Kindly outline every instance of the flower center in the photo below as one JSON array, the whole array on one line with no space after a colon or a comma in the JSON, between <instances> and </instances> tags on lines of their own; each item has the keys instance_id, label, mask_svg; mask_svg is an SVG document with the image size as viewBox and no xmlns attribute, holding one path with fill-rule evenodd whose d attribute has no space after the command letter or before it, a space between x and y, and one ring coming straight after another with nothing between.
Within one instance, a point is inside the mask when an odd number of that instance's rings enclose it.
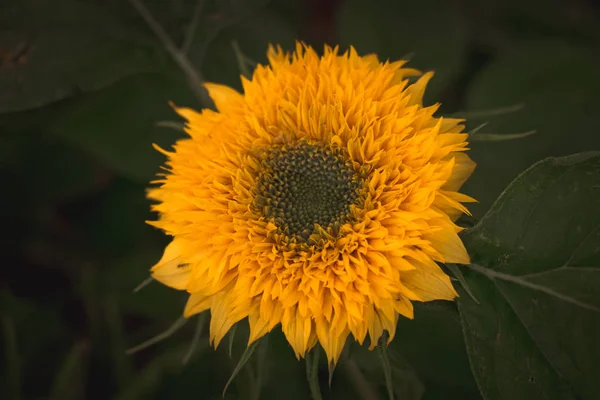
<instances>
[{"instance_id":1,"label":"flower center","mask_svg":"<svg viewBox=\"0 0 600 400\"><path fill-rule=\"evenodd\" d=\"M279 146L269 150L261 163L260 173L257 180L255 206L265 217L273 221L285 236L304 242L320 227L324 228L332 234L336 234L340 226L351 219L351 206L358 203L362 181L355 172L352 164L344 159L343 154L338 154L331 149L303 142L299 142L295 144Z\"/></svg>"}]
</instances>

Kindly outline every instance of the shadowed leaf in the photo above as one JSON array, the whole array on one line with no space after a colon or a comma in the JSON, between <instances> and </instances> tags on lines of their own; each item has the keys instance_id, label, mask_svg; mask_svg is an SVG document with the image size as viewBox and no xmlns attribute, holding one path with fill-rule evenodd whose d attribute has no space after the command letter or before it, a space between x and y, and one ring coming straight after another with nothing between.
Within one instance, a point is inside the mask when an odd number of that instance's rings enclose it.
<instances>
[{"instance_id":1,"label":"shadowed leaf","mask_svg":"<svg viewBox=\"0 0 600 400\"><path fill-rule=\"evenodd\" d=\"M224 388L222 393L222 397L224 398L227 390L230 385L245 365L250 359L253 353L259 344L260 344L261 340L257 340L249 345L242 355L236 366L230 376Z\"/></svg>"},{"instance_id":2,"label":"shadowed leaf","mask_svg":"<svg viewBox=\"0 0 600 400\"><path fill-rule=\"evenodd\" d=\"M232 357L232 353L235 336L237 325L236 323L235 325L233 325L228 334L228 353L230 358Z\"/></svg>"},{"instance_id":3,"label":"shadowed leaf","mask_svg":"<svg viewBox=\"0 0 600 400\"><path fill-rule=\"evenodd\" d=\"M478 224L465 232L463 237L473 263L465 273L465 278L481 305L475 304L468 295L463 295L458 299L469 354L474 373L486 399L567 399L600 397L599 367L600 346L597 339L600 335L600 214L600 153L594 152L559 158L552 158L537 163L523 173L508 187Z\"/></svg>"},{"instance_id":4,"label":"shadowed leaf","mask_svg":"<svg viewBox=\"0 0 600 400\"><path fill-rule=\"evenodd\" d=\"M306 356L305 365L306 363L306 373L311 395L313 400L322 400L318 376L319 362L320 350L321 350L319 346L315 346L315 348L309 352Z\"/></svg>"},{"instance_id":5,"label":"shadowed leaf","mask_svg":"<svg viewBox=\"0 0 600 400\"><path fill-rule=\"evenodd\" d=\"M173 323L173 325L163 332L127 350L126 354L130 355L138 352L147 348L168 338L176 332L187 323L188 319L182 316Z\"/></svg>"},{"instance_id":6,"label":"shadowed leaf","mask_svg":"<svg viewBox=\"0 0 600 400\"><path fill-rule=\"evenodd\" d=\"M195 329L193 338L190 344L189 348L184 357L182 361L183 365L187 364L192 357L198 346L199 341L204 329L208 315L205 311L196 317L197 321Z\"/></svg>"},{"instance_id":7,"label":"shadowed leaf","mask_svg":"<svg viewBox=\"0 0 600 400\"><path fill-rule=\"evenodd\" d=\"M87 342L80 342L75 344L67 354L57 373L53 386L51 398L57 400L75 400L82 397L84 389L84 375L85 368L84 364L89 345Z\"/></svg>"},{"instance_id":8,"label":"shadowed leaf","mask_svg":"<svg viewBox=\"0 0 600 400\"><path fill-rule=\"evenodd\" d=\"M377 350L381 363L382 368L384 373L385 381L389 399L394 400L394 388L392 374L392 369L389 358L388 354L387 343L387 339L388 335L387 331L382 337L378 346L377 345Z\"/></svg>"},{"instance_id":9,"label":"shadowed leaf","mask_svg":"<svg viewBox=\"0 0 600 400\"><path fill-rule=\"evenodd\" d=\"M0 112L11 112L28 110L80 94L101 89L114 83L118 80L142 72L151 72L159 70L163 61L162 52L149 40L144 31L137 32L132 25L123 23L95 3L64 0L53 2L35 0L23 0L0 6L0 55L0 70Z\"/></svg>"}]
</instances>

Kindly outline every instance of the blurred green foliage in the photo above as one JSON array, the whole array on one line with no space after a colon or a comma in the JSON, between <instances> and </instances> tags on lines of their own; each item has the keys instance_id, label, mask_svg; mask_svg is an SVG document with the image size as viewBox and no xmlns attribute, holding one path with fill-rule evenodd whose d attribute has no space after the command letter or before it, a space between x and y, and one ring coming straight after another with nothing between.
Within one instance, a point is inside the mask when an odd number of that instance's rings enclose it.
<instances>
[{"instance_id":1,"label":"blurred green foliage","mask_svg":"<svg viewBox=\"0 0 600 400\"><path fill-rule=\"evenodd\" d=\"M158 260L168 238L144 223L153 218L144 192L165 159L151 144L167 148L183 133L159 122L180 122L167 102L198 108L205 105L178 65L128 0L5 0L0 6L0 168L4 180L0 213L3 223L2 262L0 396L9 399L217 399L246 348L247 326L241 323L231 341L214 350L209 347L206 325L200 332L195 321L185 325L168 339L130 356L125 351L168 328L179 316L186 296L154 283L133 294L133 289L147 278L149 267ZM145 4L176 45L186 44L187 58L205 79L240 88L240 49L246 69L264 61L268 42L290 50L297 38L312 44L353 45L362 53L377 52L383 60L410 56L412 66L437 71L426 98L429 103L440 101L442 114L470 114L469 129L488 123L478 132L502 135L536 130L536 134L514 141L473 141L471 155L479 166L463 190L480 201L472 207L476 221L483 217L510 181L536 161L600 148L598 113L600 106L600 8L593 0L427 0L423 2L339 0L145 0ZM479 225L465 233L465 242L479 269L465 269L464 278L474 298L462 289L460 302L417 304L415 321L399 320L397 336L383 355L350 342L330 382L323 356L309 375L319 381L323 399L388 398L389 378L396 399L600 399L598 332L600 188L598 155L539 163L514 182ZM298 361L278 330L260 344L226 392L228 399L310 399L305 363ZM480 112L521 104L517 111L482 117ZM193 343L191 360L183 362Z\"/></svg>"}]
</instances>

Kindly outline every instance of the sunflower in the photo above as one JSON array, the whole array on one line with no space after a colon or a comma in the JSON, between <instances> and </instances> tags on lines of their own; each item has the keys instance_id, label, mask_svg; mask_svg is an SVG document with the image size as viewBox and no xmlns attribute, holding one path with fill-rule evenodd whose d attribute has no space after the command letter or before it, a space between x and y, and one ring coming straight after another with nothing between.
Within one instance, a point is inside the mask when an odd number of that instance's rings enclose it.
<instances>
[{"instance_id":1,"label":"sunflower","mask_svg":"<svg viewBox=\"0 0 600 400\"><path fill-rule=\"evenodd\" d=\"M457 191L475 168L465 151L468 145L462 120L434 117L438 105L423 107L422 99L427 84L434 74L403 67L404 61L381 63L375 55L359 56L353 48L344 53L326 46L322 56L300 42L292 55L271 46L268 51L269 65L256 67L251 80L242 78L243 94L221 84L205 84L218 111L175 108L186 120L189 137L176 142L173 151L160 150L168 156L167 172L148 193L159 220L150 223L173 237L160 261L151 269L152 276L163 284L190 293L184 312L185 318L210 309L210 338L215 348L234 324L247 317L250 326L249 345L279 325L297 357L302 357L319 342L334 366L350 333L361 345L368 335L372 349L386 330L393 339L399 315L413 319L413 301L452 300L458 295L438 263L470 263L467 253L457 233L461 230L453 221L468 210L461 203L475 201Z\"/></svg>"}]
</instances>

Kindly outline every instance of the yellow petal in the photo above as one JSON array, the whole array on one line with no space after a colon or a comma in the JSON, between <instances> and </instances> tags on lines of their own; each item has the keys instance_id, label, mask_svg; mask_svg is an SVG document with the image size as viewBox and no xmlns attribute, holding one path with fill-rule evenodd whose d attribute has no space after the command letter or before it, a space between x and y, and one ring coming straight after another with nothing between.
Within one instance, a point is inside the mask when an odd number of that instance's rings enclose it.
<instances>
[{"instance_id":1,"label":"yellow petal","mask_svg":"<svg viewBox=\"0 0 600 400\"><path fill-rule=\"evenodd\" d=\"M389 334L387 344L389 344L394 337L396 332L396 328L399 314L395 311L394 306L391 302L385 302L382 307L378 312L382 321L383 327Z\"/></svg>"},{"instance_id":2,"label":"yellow petal","mask_svg":"<svg viewBox=\"0 0 600 400\"><path fill-rule=\"evenodd\" d=\"M251 79L242 78L243 94L223 85L209 83L205 86L219 111L176 109L187 119L186 130L191 137L179 140L170 151L162 151L167 157L166 171L148 196L158 202L153 207L160 219L152 224L183 242L174 242L151 273L165 284L191 292L183 315L189 316L211 308L210 338L216 346L237 321L248 317L251 344L280 324L297 357L301 357L320 340L331 366L337 362L350 333L361 343L369 334L374 345L385 330L393 337L399 316L414 317L413 302L455 298L456 294L448 276L440 269L436 262L469 262L468 256L457 234L460 230L451 219L468 210L461 204L473 200L457 191L474 169L474 163L463 152L469 147L462 120L434 117L439 106L422 107L426 87L433 74L402 68L403 62L380 62L374 54L361 58L354 49L340 55L338 49L326 48L322 56L308 46L298 43L295 55L271 46L268 56L270 64L256 67ZM349 214L333 226L316 227L307 242L280 229L268 215L281 205L274 180L289 184L287 175L268 170L273 149L286 155L292 143L303 142L319 144L353 169L360 200L339 205L349 209ZM298 163L304 156L288 164L300 174L318 172L320 160L308 170Z\"/></svg>"},{"instance_id":3,"label":"yellow petal","mask_svg":"<svg viewBox=\"0 0 600 400\"><path fill-rule=\"evenodd\" d=\"M349 316L348 321L348 326L356 341L361 345L362 345L366 337L367 333L368 325L364 319L364 318L359 319L355 318L350 318Z\"/></svg>"},{"instance_id":4,"label":"yellow petal","mask_svg":"<svg viewBox=\"0 0 600 400\"><path fill-rule=\"evenodd\" d=\"M452 118L444 118L440 120L442 121L439 133L442 134L448 132L460 132L464 128L463 124L465 120L464 119Z\"/></svg>"},{"instance_id":5,"label":"yellow petal","mask_svg":"<svg viewBox=\"0 0 600 400\"><path fill-rule=\"evenodd\" d=\"M282 330L288 341L292 347L295 353L297 358L303 357L309 349L309 344L313 344L316 333L311 318L305 318L301 316L296 307L291 307L284 310L282 321Z\"/></svg>"},{"instance_id":6,"label":"yellow petal","mask_svg":"<svg viewBox=\"0 0 600 400\"><path fill-rule=\"evenodd\" d=\"M228 86L214 83L204 83L205 88L207 89L211 98L220 112L225 113L232 111L239 110L243 104L244 98L240 93Z\"/></svg>"},{"instance_id":7,"label":"yellow petal","mask_svg":"<svg viewBox=\"0 0 600 400\"><path fill-rule=\"evenodd\" d=\"M397 313L398 313L409 319L414 319L414 308L412 303L407 297L401 296L399 300L394 303L394 307ZM417 300L419 299L414 299Z\"/></svg>"},{"instance_id":8,"label":"yellow petal","mask_svg":"<svg viewBox=\"0 0 600 400\"><path fill-rule=\"evenodd\" d=\"M372 350L377 346L379 339L383 333L384 329L383 324L377 311L372 307L367 314L368 315L366 318L368 322L368 329L370 340L370 344L369 349Z\"/></svg>"},{"instance_id":9,"label":"yellow petal","mask_svg":"<svg viewBox=\"0 0 600 400\"><path fill-rule=\"evenodd\" d=\"M269 45L267 53L267 57L271 66L274 68L276 68L287 61L288 56L282 49L279 45L275 46Z\"/></svg>"},{"instance_id":10,"label":"yellow petal","mask_svg":"<svg viewBox=\"0 0 600 400\"><path fill-rule=\"evenodd\" d=\"M181 250L184 242L181 240L174 239L166 248L160 261L151 268L152 277L161 283L179 290L184 290L188 284L191 271L189 264L185 263L181 255Z\"/></svg>"},{"instance_id":11,"label":"yellow petal","mask_svg":"<svg viewBox=\"0 0 600 400\"><path fill-rule=\"evenodd\" d=\"M362 57L365 62L373 69L374 69L379 66L380 63L379 60L378 56L375 54L368 54Z\"/></svg>"},{"instance_id":12,"label":"yellow petal","mask_svg":"<svg viewBox=\"0 0 600 400\"><path fill-rule=\"evenodd\" d=\"M469 264L470 260L469 256L461 240L458 235L454 225L449 222L441 224L438 230L424 235L425 240L430 241L431 245L437 252L441 254L445 262L450 263Z\"/></svg>"},{"instance_id":13,"label":"yellow petal","mask_svg":"<svg viewBox=\"0 0 600 400\"><path fill-rule=\"evenodd\" d=\"M455 159L455 164L451 175L447 182L441 188L448 191L458 191L462 186L467 179L471 176L475 169L476 163L470 159L470 157L466 154L461 152L457 152L452 155Z\"/></svg>"},{"instance_id":14,"label":"yellow petal","mask_svg":"<svg viewBox=\"0 0 600 400\"><path fill-rule=\"evenodd\" d=\"M212 296L206 296L200 293L192 293L189 297L184 310L184 317L188 318L195 314L197 314L209 309L212 303Z\"/></svg>"},{"instance_id":15,"label":"yellow petal","mask_svg":"<svg viewBox=\"0 0 600 400\"><path fill-rule=\"evenodd\" d=\"M429 81L430 81L434 74L432 71L431 71L424 74L413 84L409 86L406 90L407 93L411 94L410 101L409 99L408 105L422 105L424 95L426 87Z\"/></svg>"},{"instance_id":16,"label":"yellow petal","mask_svg":"<svg viewBox=\"0 0 600 400\"><path fill-rule=\"evenodd\" d=\"M433 205L439 208L443 212L449 216L452 221L455 221L463 214L472 215L465 206L460 203L465 202L476 202L476 200L466 195L456 192L451 192L443 190L439 190L436 195Z\"/></svg>"},{"instance_id":17,"label":"yellow petal","mask_svg":"<svg viewBox=\"0 0 600 400\"><path fill-rule=\"evenodd\" d=\"M178 114L185 119L191 123L198 121L202 121L202 114L198 112L195 110L185 107L178 107L171 103L171 105Z\"/></svg>"},{"instance_id":18,"label":"yellow petal","mask_svg":"<svg viewBox=\"0 0 600 400\"><path fill-rule=\"evenodd\" d=\"M210 336L215 348L218 347L219 343L235 323L248 316L251 306L250 301L240 301L240 293L232 289L228 289L212 297L210 329Z\"/></svg>"},{"instance_id":19,"label":"yellow petal","mask_svg":"<svg viewBox=\"0 0 600 400\"><path fill-rule=\"evenodd\" d=\"M409 77L413 77L422 75L422 72L419 70L411 68L400 68L395 72L394 77L390 83L390 85L395 85L399 84Z\"/></svg>"},{"instance_id":20,"label":"yellow petal","mask_svg":"<svg viewBox=\"0 0 600 400\"><path fill-rule=\"evenodd\" d=\"M323 318L317 318L315 321L315 328L318 339L327 356L329 365L335 365L338 361L348 336L350 332L347 326L340 332L339 332L328 322Z\"/></svg>"},{"instance_id":21,"label":"yellow petal","mask_svg":"<svg viewBox=\"0 0 600 400\"><path fill-rule=\"evenodd\" d=\"M451 283L450 279L435 262L423 263L414 260L418 267L416 270L403 273L401 277L402 284L418 295L424 302L438 300L453 300L458 295Z\"/></svg>"},{"instance_id":22,"label":"yellow petal","mask_svg":"<svg viewBox=\"0 0 600 400\"><path fill-rule=\"evenodd\" d=\"M394 256L388 255L387 257L390 263L393 267L399 271L408 271L416 269L416 267L411 263L403 256Z\"/></svg>"},{"instance_id":23,"label":"yellow petal","mask_svg":"<svg viewBox=\"0 0 600 400\"><path fill-rule=\"evenodd\" d=\"M269 320L261 318L260 313L260 307L258 303L253 306L249 313L248 320L250 331L248 342L248 346L249 345L262 337L270 331Z\"/></svg>"}]
</instances>

